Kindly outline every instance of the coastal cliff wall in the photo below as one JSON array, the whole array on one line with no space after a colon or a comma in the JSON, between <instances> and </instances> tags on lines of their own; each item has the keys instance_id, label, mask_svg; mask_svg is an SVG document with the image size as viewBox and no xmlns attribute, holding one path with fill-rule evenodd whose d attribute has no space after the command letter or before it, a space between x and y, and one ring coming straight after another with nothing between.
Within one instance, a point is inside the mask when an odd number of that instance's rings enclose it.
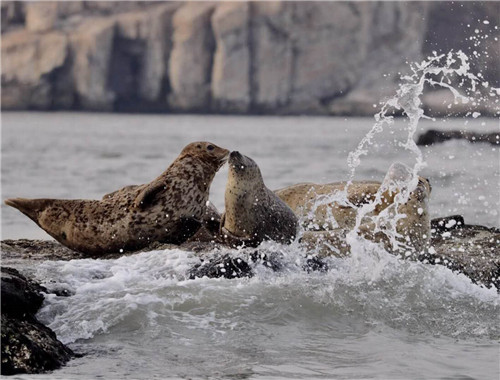
<instances>
[{"instance_id":1,"label":"coastal cliff wall","mask_svg":"<svg viewBox=\"0 0 500 380\"><path fill-rule=\"evenodd\" d=\"M62 2L6 2L2 3L2 110L82 110L103 111L301 114L338 114L367 115L373 113L373 104L394 93L399 74L408 70L408 62L418 62L429 52L438 48L444 40L447 48L467 48L462 37L473 31L464 30L464 23L475 23L476 14L486 18L498 13L499 3L479 3L465 4L414 2L168 2L99 2L84 1ZM488 56L492 79L499 61L498 54Z\"/></svg>"}]
</instances>

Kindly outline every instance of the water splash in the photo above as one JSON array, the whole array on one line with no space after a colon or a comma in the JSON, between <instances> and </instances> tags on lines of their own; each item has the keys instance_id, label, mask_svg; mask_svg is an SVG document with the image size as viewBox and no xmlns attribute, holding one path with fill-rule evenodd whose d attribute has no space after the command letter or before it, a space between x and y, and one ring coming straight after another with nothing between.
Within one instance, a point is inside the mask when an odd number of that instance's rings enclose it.
<instances>
[{"instance_id":1,"label":"water splash","mask_svg":"<svg viewBox=\"0 0 500 380\"><path fill-rule=\"evenodd\" d=\"M414 156L415 160L411 168L405 169L400 164L392 167L373 201L366 204L357 210L355 226L347 235L347 241L351 247L362 247L365 239L359 234L361 224L365 222L366 216L374 210L376 205L380 203L382 193L395 185L399 187L394 205L385 212L371 218L376 226L384 225L391 227L377 230L385 233L389 239L394 250L405 248L395 228L398 220L407 217L397 213L398 206L407 202L411 194L417 187L419 179L418 174L426 165L422 153L416 144L414 138L420 119L433 119L424 113L421 98L426 86L443 88L449 90L453 95L455 104L470 104L474 106L487 102L489 98L498 96L500 90L492 87L481 79L482 75L472 73L469 58L463 51L451 51L446 54L439 54L435 52L425 60L410 66L412 74L401 77L401 82L395 95L383 103L381 109L375 116L375 124L360 142L355 150L348 154L347 164L350 170L350 175L343 189L332 194L319 197L306 219L312 219L315 212L318 208L332 203L336 203L341 206L356 208L348 199L348 189L353 183L356 171L360 164L362 157L368 155L375 136L394 125L394 114L402 114L409 120L406 124L406 141L399 142L400 146Z\"/></svg>"}]
</instances>

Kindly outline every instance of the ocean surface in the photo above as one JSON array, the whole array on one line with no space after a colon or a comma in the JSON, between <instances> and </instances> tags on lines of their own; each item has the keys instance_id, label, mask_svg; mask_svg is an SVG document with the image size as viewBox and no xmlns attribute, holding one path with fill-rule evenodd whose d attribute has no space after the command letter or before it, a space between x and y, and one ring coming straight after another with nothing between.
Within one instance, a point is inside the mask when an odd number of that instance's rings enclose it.
<instances>
[{"instance_id":1,"label":"ocean surface","mask_svg":"<svg viewBox=\"0 0 500 380\"><path fill-rule=\"evenodd\" d=\"M299 265L307 253L297 246L283 246L265 242L263 249L281 252L287 264L284 271L276 274L264 267L257 266L254 279L186 279L185 271L200 260L192 253L178 250L155 251L109 260L46 261L28 269L48 288L66 288L73 294L69 297L48 295L38 317L58 334L58 338L83 355L51 374L17 378L60 379L248 378L253 379L323 378L346 379L499 379L500 299L496 291L482 288L443 267L402 261L384 251L357 247L348 259L330 259L330 272L306 274ZM47 198L97 198L126 185L147 183L166 169L187 143L203 139L252 157L259 165L268 188L275 189L300 182L333 182L346 180L350 172L346 159L374 124L372 118L191 116L61 113L1 113L1 162L2 200L10 197ZM465 141L450 141L421 149L427 166L419 173L432 183L430 210L432 217L462 214L467 223L500 227L500 149L487 144L471 144ZM416 155L404 148L409 125L402 119L375 136L356 170L355 180L382 180L391 164L398 162L413 166ZM50 238L23 214L2 204L1 238ZM483 131L499 131L498 119L473 117L419 122L418 133L431 129ZM222 212L227 166L218 172L211 189L211 200Z\"/></svg>"}]
</instances>

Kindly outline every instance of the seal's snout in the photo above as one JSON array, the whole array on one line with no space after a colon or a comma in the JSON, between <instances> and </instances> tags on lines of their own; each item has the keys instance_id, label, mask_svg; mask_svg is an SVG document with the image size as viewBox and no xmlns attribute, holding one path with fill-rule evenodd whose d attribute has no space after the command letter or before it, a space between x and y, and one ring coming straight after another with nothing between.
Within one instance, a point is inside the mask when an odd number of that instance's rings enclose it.
<instances>
[{"instance_id":1,"label":"seal's snout","mask_svg":"<svg viewBox=\"0 0 500 380\"><path fill-rule=\"evenodd\" d=\"M240 153L237 151L232 151L229 156L229 163L232 164L238 164L242 163L243 159L244 156Z\"/></svg>"},{"instance_id":2,"label":"seal's snout","mask_svg":"<svg viewBox=\"0 0 500 380\"><path fill-rule=\"evenodd\" d=\"M223 152L222 156L220 160L220 161L222 164L226 163L229 159L230 152L227 150L224 152Z\"/></svg>"}]
</instances>

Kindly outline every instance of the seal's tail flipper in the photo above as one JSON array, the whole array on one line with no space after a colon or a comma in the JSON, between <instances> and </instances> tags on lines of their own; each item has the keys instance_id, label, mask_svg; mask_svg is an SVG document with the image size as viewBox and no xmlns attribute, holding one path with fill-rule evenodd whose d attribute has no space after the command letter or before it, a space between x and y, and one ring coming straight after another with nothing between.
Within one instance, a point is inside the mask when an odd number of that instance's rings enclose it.
<instances>
[{"instance_id":1,"label":"seal's tail flipper","mask_svg":"<svg viewBox=\"0 0 500 380\"><path fill-rule=\"evenodd\" d=\"M36 199L16 198L13 198L5 200L5 204L6 204L17 209L26 215L34 221L38 223L38 214L42 211L51 203L49 199Z\"/></svg>"}]
</instances>

